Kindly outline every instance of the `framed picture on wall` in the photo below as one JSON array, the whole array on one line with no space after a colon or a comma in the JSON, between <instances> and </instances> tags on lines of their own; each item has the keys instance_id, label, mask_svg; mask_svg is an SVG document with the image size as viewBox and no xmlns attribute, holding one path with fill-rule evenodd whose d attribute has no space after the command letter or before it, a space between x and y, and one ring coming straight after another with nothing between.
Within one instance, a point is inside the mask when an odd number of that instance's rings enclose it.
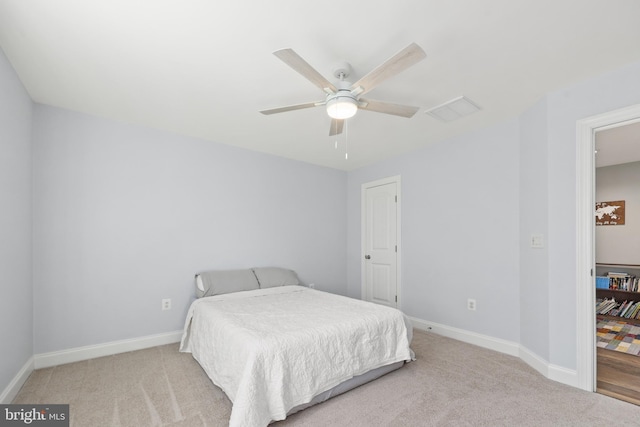
<instances>
[{"instance_id":1,"label":"framed picture on wall","mask_svg":"<svg viewBox=\"0 0 640 427\"><path fill-rule=\"evenodd\" d=\"M596 226L607 225L625 225L625 200L621 201L596 202L595 213Z\"/></svg>"}]
</instances>

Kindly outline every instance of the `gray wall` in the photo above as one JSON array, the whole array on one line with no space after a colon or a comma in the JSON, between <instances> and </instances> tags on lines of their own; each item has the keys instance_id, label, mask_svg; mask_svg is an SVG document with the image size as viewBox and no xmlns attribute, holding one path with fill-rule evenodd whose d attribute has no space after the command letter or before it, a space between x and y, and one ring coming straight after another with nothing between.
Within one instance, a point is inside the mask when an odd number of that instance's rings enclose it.
<instances>
[{"instance_id":1,"label":"gray wall","mask_svg":"<svg viewBox=\"0 0 640 427\"><path fill-rule=\"evenodd\" d=\"M365 182L397 174L402 175L403 309L412 316L520 343L556 366L576 368L576 337L575 211L576 207L576 120L640 103L640 62L549 94L519 117L348 174L230 147L38 105L32 118L32 103L4 57L0 61L0 138L3 209L0 215L2 261L1 337L13 350L0 360L0 385L5 386L32 354L179 330L193 293L193 273L202 269L279 265L297 269L304 282L315 282L321 290L360 296L360 187ZM527 246L531 232L544 234L546 247L535 251ZM173 298L174 309L166 313L160 310L160 299ZM465 307L466 297L477 298L478 310L470 313Z\"/></svg>"},{"instance_id":2,"label":"gray wall","mask_svg":"<svg viewBox=\"0 0 640 427\"><path fill-rule=\"evenodd\" d=\"M348 227L349 231L348 255L349 295L360 296L360 187L362 183L393 175L402 176L402 279L403 309L412 316L500 338L516 341L554 365L570 369L576 367L576 252L576 122L581 119L640 103L640 61L549 94L516 119L479 132L472 133L349 173ZM532 249L528 245L532 233L545 235L545 249ZM478 299L478 312L468 312L464 304L468 296ZM497 207L504 222L497 226L495 211L489 216L490 207ZM449 219L442 219L441 208L455 208Z\"/></svg>"},{"instance_id":3,"label":"gray wall","mask_svg":"<svg viewBox=\"0 0 640 427\"><path fill-rule=\"evenodd\" d=\"M619 165L597 168L596 173L596 201L610 201L625 200L625 224L616 226L596 226L596 262L601 263L628 264L640 265L640 161ZM640 142L637 147L640 151Z\"/></svg>"},{"instance_id":4,"label":"gray wall","mask_svg":"<svg viewBox=\"0 0 640 427\"><path fill-rule=\"evenodd\" d=\"M546 360L549 356L549 331L548 246L548 202L547 198L548 186L548 135L546 126L548 110L546 99L543 99L523 114L520 118L520 261L520 329L521 345ZM531 248L531 234L542 234L545 248Z\"/></svg>"},{"instance_id":5,"label":"gray wall","mask_svg":"<svg viewBox=\"0 0 640 427\"><path fill-rule=\"evenodd\" d=\"M182 328L187 309L194 295L194 273L202 270L274 265L295 269L304 283L314 282L319 289L346 294L346 173L228 146L101 119L52 107L37 106L34 117L33 145L34 155L34 235L35 352L40 353L178 330ZM161 311L162 298L172 298L172 311Z\"/></svg>"},{"instance_id":6,"label":"gray wall","mask_svg":"<svg viewBox=\"0 0 640 427\"><path fill-rule=\"evenodd\" d=\"M498 125L427 147L349 174L348 206L349 240L349 295L359 298L361 286L360 261L360 193L362 183L394 175L401 175L402 184L401 219L402 233L401 264L402 284L402 309L410 316L512 341L519 341L519 323L508 319L519 319L518 253L519 169L519 129L517 120L510 120ZM466 310L467 297L477 299L477 311Z\"/></svg>"},{"instance_id":7,"label":"gray wall","mask_svg":"<svg viewBox=\"0 0 640 427\"><path fill-rule=\"evenodd\" d=\"M2 51L0 50L0 234L0 339L3 348L0 358L0 393L33 355L33 308L31 280L31 149L30 135L32 110L32 102Z\"/></svg>"},{"instance_id":8,"label":"gray wall","mask_svg":"<svg viewBox=\"0 0 640 427\"><path fill-rule=\"evenodd\" d=\"M552 93L547 96L548 111L546 128L548 133L547 148L548 235L547 244L548 249L549 323L549 363L572 369L576 368L576 339L576 304L566 303L575 301L576 295L576 124L578 120L640 103L640 61L619 69Z\"/></svg>"}]
</instances>

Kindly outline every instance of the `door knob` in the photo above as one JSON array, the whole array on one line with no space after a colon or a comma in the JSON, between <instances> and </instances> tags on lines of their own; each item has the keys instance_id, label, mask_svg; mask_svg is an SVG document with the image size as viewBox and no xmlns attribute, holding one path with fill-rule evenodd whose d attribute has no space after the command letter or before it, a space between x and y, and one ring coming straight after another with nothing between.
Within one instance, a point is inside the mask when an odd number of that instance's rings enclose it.
<instances>
[{"instance_id":1,"label":"door knob","mask_svg":"<svg viewBox=\"0 0 640 427\"><path fill-rule=\"evenodd\" d=\"M365 259L369 260L370 258L371 260L371 256L369 255L365 255Z\"/></svg>"}]
</instances>

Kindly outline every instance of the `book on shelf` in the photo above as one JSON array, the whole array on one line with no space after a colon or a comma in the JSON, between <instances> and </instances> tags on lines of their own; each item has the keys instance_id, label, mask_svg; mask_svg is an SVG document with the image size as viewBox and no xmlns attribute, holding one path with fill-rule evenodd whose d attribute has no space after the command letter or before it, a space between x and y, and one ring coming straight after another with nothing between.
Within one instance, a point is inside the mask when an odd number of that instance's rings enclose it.
<instances>
[{"instance_id":1,"label":"book on shelf","mask_svg":"<svg viewBox=\"0 0 640 427\"><path fill-rule=\"evenodd\" d=\"M635 314L636 314L638 309L640 306L640 302L635 302L635 303L631 305L624 315L625 318L635 318Z\"/></svg>"},{"instance_id":2,"label":"book on shelf","mask_svg":"<svg viewBox=\"0 0 640 427\"><path fill-rule=\"evenodd\" d=\"M621 309L627 304L627 302L626 300L620 304L609 312L610 315L613 316L618 316L618 313L619 315Z\"/></svg>"},{"instance_id":3,"label":"book on shelf","mask_svg":"<svg viewBox=\"0 0 640 427\"><path fill-rule=\"evenodd\" d=\"M598 302L596 306L596 314L599 314L604 315L608 313L619 305L615 300L615 298L611 298L611 299L606 298L603 300Z\"/></svg>"},{"instance_id":4,"label":"book on shelf","mask_svg":"<svg viewBox=\"0 0 640 427\"><path fill-rule=\"evenodd\" d=\"M638 314L638 313L640 310L640 302L638 302L626 313L625 317L630 319L634 319L637 318Z\"/></svg>"},{"instance_id":5,"label":"book on shelf","mask_svg":"<svg viewBox=\"0 0 640 427\"><path fill-rule=\"evenodd\" d=\"M609 312L609 315L614 316L619 316L621 312L626 306L628 303L628 301L626 299L624 302L619 305L618 305Z\"/></svg>"},{"instance_id":6,"label":"book on shelf","mask_svg":"<svg viewBox=\"0 0 640 427\"><path fill-rule=\"evenodd\" d=\"M635 301L629 301L624 307L620 309L619 317L626 317L627 312L636 304Z\"/></svg>"},{"instance_id":7,"label":"book on shelf","mask_svg":"<svg viewBox=\"0 0 640 427\"><path fill-rule=\"evenodd\" d=\"M639 286L640 278L636 276L627 273L621 272L608 272L606 277L608 280L608 289L625 291L632 292L639 292ZM599 283L597 278L596 283L598 288L604 288L602 278Z\"/></svg>"},{"instance_id":8,"label":"book on shelf","mask_svg":"<svg viewBox=\"0 0 640 427\"><path fill-rule=\"evenodd\" d=\"M608 277L625 277L629 276L629 274L624 272L609 272L607 273Z\"/></svg>"},{"instance_id":9,"label":"book on shelf","mask_svg":"<svg viewBox=\"0 0 640 427\"><path fill-rule=\"evenodd\" d=\"M605 298L603 299L597 299L595 311L597 315L604 315L626 319L640 319L640 301L632 301L626 300L621 303L616 301L615 298Z\"/></svg>"},{"instance_id":10,"label":"book on shelf","mask_svg":"<svg viewBox=\"0 0 640 427\"><path fill-rule=\"evenodd\" d=\"M609 278L604 276L597 276L596 279L596 288L599 289L609 289Z\"/></svg>"}]
</instances>

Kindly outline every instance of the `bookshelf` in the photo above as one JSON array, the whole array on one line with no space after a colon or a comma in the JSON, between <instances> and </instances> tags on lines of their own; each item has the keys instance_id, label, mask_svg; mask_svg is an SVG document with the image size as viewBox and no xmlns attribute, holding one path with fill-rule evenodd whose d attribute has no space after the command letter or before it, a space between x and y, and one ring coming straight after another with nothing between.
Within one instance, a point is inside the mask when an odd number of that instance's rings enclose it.
<instances>
[{"instance_id":1,"label":"bookshelf","mask_svg":"<svg viewBox=\"0 0 640 427\"><path fill-rule=\"evenodd\" d=\"M640 265L628 264L613 264L597 263L596 268L597 284L600 277L600 286L608 285L608 288L596 287L596 297L597 301L605 300L612 301L616 301L608 304L611 308L607 310L605 305L603 311L603 305L596 305L596 315L612 319L620 320L629 323L640 325L640 277ZM604 281L603 277L607 277L607 282Z\"/></svg>"}]
</instances>

